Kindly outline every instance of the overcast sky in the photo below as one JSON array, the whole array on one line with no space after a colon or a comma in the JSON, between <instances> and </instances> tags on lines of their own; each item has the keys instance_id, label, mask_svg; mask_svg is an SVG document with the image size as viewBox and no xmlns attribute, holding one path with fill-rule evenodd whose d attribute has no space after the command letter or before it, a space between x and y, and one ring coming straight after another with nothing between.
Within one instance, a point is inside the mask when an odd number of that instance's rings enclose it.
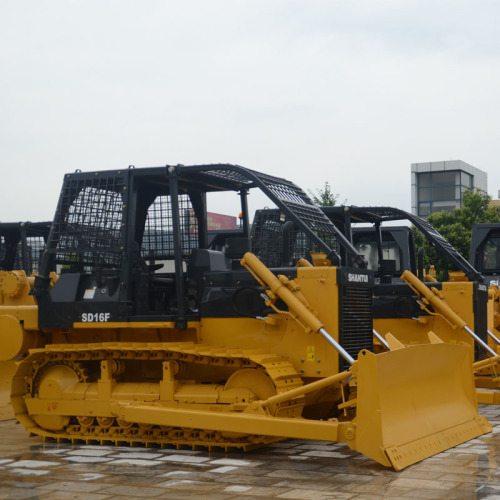
<instances>
[{"instance_id":1,"label":"overcast sky","mask_svg":"<svg viewBox=\"0 0 500 500\"><path fill-rule=\"evenodd\" d=\"M0 142L2 179L0 221L52 219L64 173L80 169L85 171L170 164L233 163L288 178L306 190L321 189L326 180L341 200L356 205L390 205L410 211L410 163L459 159L487 172L489 193L496 198L500 185L500 140L500 2L496 0L471 1L449 0L343 0L213 0L191 1L64 0L6 1L0 2Z\"/></svg>"}]
</instances>

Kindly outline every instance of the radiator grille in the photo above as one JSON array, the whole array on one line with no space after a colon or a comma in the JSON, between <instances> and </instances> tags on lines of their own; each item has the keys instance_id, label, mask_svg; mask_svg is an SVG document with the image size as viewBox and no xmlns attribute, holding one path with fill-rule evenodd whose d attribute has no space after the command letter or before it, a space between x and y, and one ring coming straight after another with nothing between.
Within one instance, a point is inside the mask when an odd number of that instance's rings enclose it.
<instances>
[{"instance_id":1,"label":"radiator grille","mask_svg":"<svg viewBox=\"0 0 500 500\"><path fill-rule=\"evenodd\" d=\"M340 327L340 342L344 349L356 360L360 350L365 349L373 351L373 326L372 303L372 289L368 287L342 286L341 301L340 308L341 312Z\"/></svg>"}]
</instances>

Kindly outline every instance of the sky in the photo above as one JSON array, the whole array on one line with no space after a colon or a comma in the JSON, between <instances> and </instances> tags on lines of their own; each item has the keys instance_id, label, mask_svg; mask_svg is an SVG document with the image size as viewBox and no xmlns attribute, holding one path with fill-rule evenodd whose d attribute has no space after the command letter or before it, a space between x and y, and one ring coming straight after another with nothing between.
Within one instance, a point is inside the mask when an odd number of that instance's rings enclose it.
<instances>
[{"instance_id":1,"label":"sky","mask_svg":"<svg viewBox=\"0 0 500 500\"><path fill-rule=\"evenodd\" d=\"M498 34L500 3L496 0L201 0L118 0L24 0L0 2L0 144L2 184L0 200L0 221L52 220L64 174L78 169L85 171L182 164L232 163L289 179L307 191L317 192L327 182L340 201L359 206L386 205L411 210L411 163L460 159L488 173L488 192L496 199L500 185L500 38ZM225 205L214 208L227 214Z\"/></svg>"}]
</instances>

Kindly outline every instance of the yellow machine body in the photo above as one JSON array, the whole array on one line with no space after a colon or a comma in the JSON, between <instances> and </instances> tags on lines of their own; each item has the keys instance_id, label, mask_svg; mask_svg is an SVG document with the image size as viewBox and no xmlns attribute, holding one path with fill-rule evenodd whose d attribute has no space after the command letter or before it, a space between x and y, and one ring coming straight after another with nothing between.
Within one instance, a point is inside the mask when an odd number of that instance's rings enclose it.
<instances>
[{"instance_id":1,"label":"yellow machine body","mask_svg":"<svg viewBox=\"0 0 500 500\"><path fill-rule=\"evenodd\" d=\"M227 345L229 336L232 345L240 347L262 348L287 357L304 378L320 378L339 372L338 353L328 345L327 341L312 330L304 333L304 328L292 315L275 313L267 316L265 320L241 319L233 320L213 318L203 320L203 341L211 345ZM339 304L337 277L337 269L333 267L302 267L297 269L297 277L294 281L309 304L314 304L314 319L321 318L325 329L332 332L338 330Z\"/></svg>"}]
</instances>

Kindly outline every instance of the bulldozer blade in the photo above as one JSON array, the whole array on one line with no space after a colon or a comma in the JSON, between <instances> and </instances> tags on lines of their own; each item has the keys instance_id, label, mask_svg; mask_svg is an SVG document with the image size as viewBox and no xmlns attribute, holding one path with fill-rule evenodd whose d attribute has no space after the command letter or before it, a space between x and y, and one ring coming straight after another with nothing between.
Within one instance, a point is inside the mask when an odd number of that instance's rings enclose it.
<instances>
[{"instance_id":1,"label":"bulldozer blade","mask_svg":"<svg viewBox=\"0 0 500 500\"><path fill-rule=\"evenodd\" d=\"M368 351L361 351L358 357L358 386L355 448L377 461L392 466L398 470L481 435L492 431L492 427L486 419L478 414L470 349L464 346L442 343L416 345L376 355Z\"/></svg>"},{"instance_id":2,"label":"bulldozer blade","mask_svg":"<svg viewBox=\"0 0 500 500\"><path fill-rule=\"evenodd\" d=\"M17 368L17 363L14 361L0 361L0 421L15 419L14 411L10 402L11 386L14 374Z\"/></svg>"}]
</instances>

